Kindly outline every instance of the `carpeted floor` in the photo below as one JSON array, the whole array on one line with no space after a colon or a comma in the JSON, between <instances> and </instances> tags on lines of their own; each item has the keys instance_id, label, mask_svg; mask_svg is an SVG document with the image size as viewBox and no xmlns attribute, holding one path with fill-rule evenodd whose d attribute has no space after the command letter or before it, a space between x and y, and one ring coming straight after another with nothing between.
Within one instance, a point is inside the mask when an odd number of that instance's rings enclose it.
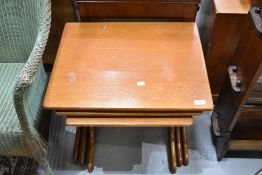
<instances>
[{"instance_id":1,"label":"carpeted floor","mask_svg":"<svg viewBox=\"0 0 262 175\"><path fill-rule=\"evenodd\" d=\"M37 171L38 167L38 163L32 159L28 158L20 157L7 157L3 156L1 157L0 158L0 175L35 175Z\"/></svg>"},{"instance_id":2,"label":"carpeted floor","mask_svg":"<svg viewBox=\"0 0 262 175\"><path fill-rule=\"evenodd\" d=\"M61 168L63 158L61 157L63 154L63 149L61 149L62 144L63 145L65 129L65 118L63 117L53 115L50 122L49 134L48 151L49 152L48 156L48 160L50 164L53 169L57 169ZM39 167L37 162L32 159L23 157L1 157L0 155L0 175L33 175L38 174L37 171L38 167Z\"/></svg>"},{"instance_id":3,"label":"carpeted floor","mask_svg":"<svg viewBox=\"0 0 262 175\"><path fill-rule=\"evenodd\" d=\"M90 174L87 170L87 163L81 166L73 162L73 150L75 131L75 127L67 126L64 131L55 124L55 130L60 132L52 136L55 132L51 130L51 136L49 141L53 140L52 145L49 145L50 152L48 154L54 160L51 162L56 162L61 168L54 168L55 175L109 175L132 174L155 174L166 175L170 174L168 166L168 145L167 128L106 128L96 128L96 139L94 163L94 171ZM194 121L194 125L188 128L189 144L189 154L190 160L188 166L180 167L175 175L255 175L262 167L262 158L233 158L235 157L226 158L219 162L216 159L216 152L212 140L210 128L211 123L210 117L210 113L207 112L200 116L195 116ZM39 175L46 175L42 169L38 170ZM52 116L53 120L63 119L58 116Z\"/></svg>"},{"instance_id":4,"label":"carpeted floor","mask_svg":"<svg viewBox=\"0 0 262 175\"><path fill-rule=\"evenodd\" d=\"M166 128L97 128L96 135L95 160L94 159L95 168L92 174L169 174L167 150L167 132ZM216 162L216 155L210 132L210 114L206 113L195 118L193 126L188 128L190 153L190 161L189 165L178 169L176 175L182 174L187 175L191 174L198 175L230 175L234 174L243 175L255 174L262 168L262 159L256 158L226 158L220 162ZM51 119L51 123L50 127L48 159L56 175L80 175L89 174L86 169L86 165L82 166L73 163L72 158L75 127L65 127L65 118L60 116L53 115ZM36 173L32 160L21 160L21 158L7 159L0 158L0 175L31 175L35 174L42 175L46 173L40 168Z\"/></svg>"}]
</instances>

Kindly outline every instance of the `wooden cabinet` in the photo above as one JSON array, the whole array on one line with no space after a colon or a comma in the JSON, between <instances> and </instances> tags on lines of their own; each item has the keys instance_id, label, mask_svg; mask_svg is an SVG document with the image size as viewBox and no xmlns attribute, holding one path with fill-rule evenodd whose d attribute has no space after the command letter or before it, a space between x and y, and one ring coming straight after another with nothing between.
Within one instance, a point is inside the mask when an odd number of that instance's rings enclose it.
<instances>
[{"instance_id":1,"label":"wooden cabinet","mask_svg":"<svg viewBox=\"0 0 262 175\"><path fill-rule=\"evenodd\" d=\"M94 1L84 0L75 0L76 9L79 10L79 15L75 16L81 16L81 20L86 21L101 21L108 20L112 21L119 20L121 21L126 20L135 20L149 19L153 21L158 20L184 21L195 21L196 14L199 7L200 0L139 0L98 0Z\"/></svg>"},{"instance_id":2,"label":"wooden cabinet","mask_svg":"<svg viewBox=\"0 0 262 175\"><path fill-rule=\"evenodd\" d=\"M248 39L245 35L248 27L248 20L249 22L248 12L250 8L250 0L202 0L199 13L197 19L197 23L199 30L204 54L212 93L214 101L217 98L222 87L227 71L227 67L232 64L233 64L234 60L238 58L242 46L246 41Z\"/></svg>"},{"instance_id":3,"label":"wooden cabinet","mask_svg":"<svg viewBox=\"0 0 262 175\"><path fill-rule=\"evenodd\" d=\"M237 45L236 49L237 53L235 58L231 60L231 64L226 71L226 78L224 82L218 99L215 104L215 108L212 115L213 131L216 143L217 155L219 161L223 158L227 151L262 151L262 109L261 91L262 93L261 84L262 58L262 41L261 34L262 28L261 15L259 11L256 12L256 8L251 8L251 12L248 16L246 23L246 33L239 38L246 38L245 42Z\"/></svg>"},{"instance_id":4,"label":"wooden cabinet","mask_svg":"<svg viewBox=\"0 0 262 175\"><path fill-rule=\"evenodd\" d=\"M262 150L262 76L260 75L262 70L262 40L259 36L249 12L250 7L261 4L262 0L256 0L252 1L248 0L203 0L200 7L200 11L197 18L197 23L199 30L207 68L210 84L215 106L212 116L212 122L214 138L216 146L218 160L222 159L228 151L241 151Z\"/></svg>"}]
</instances>

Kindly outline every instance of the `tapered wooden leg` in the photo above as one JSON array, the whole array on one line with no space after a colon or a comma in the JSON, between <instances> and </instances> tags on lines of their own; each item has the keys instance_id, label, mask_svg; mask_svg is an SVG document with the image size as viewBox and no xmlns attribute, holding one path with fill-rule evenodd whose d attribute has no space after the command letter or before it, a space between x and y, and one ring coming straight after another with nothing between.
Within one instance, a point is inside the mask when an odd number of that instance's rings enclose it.
<instances>
[{"instance_id":1,"label":"tapered wooden leg","mask_svg":"<svg viewBox=\"0 0 262 175\"><path fill-rule=\"evenodd\" d=\"M95 140L95 129L94 127L90 127L89 138L88 154L88 163L87 168L89 172L92 172L94 167L93 160L94 160L94 156Z\"/></svg>"},{"instance_id":2,"label":"tapered wooden leg","mask_svg":"<svg viewBox=\"0 0 262 175\"><path fill-rule=\"evenodd\" d=\"M171 153L170 158L171 162L170 163L170 169L172 173L176 173L177 168L176 157L176 145L175 136L175 132L176 132L174 127L171 127L170 130L170 149Z\"/></svg>"},{"instance_id":3,"label":"tapered wooden leg","mask_svg":"<svg viewBox=\"0 0 262 175\"><path fill-rule=\"evenodd\" d=\"M176 140L177 156L177 165L178 167L182 166L183 162L183 154L182 150L181 135L181 129L180 127L176 127Z\"/></svg>"},{"instance_id":4,"label":"tapered wooden leg","mask_svg":"<svg viewBox=\"0 0 262 175\"><path fill-rule=\"evenodd\" d=\"M187 166L189 162L189 158L188 147L188 139L186 127L182 127L182 131L183 147L183 165Z\"/></svg>"},{"instance_id":5,"label":"tapered wooden leg","mask_svg":"<svg viewBox=\"0 0 262 175\"><path fill-rule=\"evenodd\" d=\"M82 128L81 140L80 151L79 160L79 164L82 165L84 164L85 158L86 149L87 143L87 128L85 127Z\"/></svg>"},{"instance_id":6,"label":"tapered wooden leg","mask_svg":"<svg viewBox=\"0 0 262 175\"><path fill-rule=\"evenodd\" d=\"M80 141L81 135L81 127L77 127L76 131L75 140L74 146L73 157L73 161L76 162L77 162L78 158L79 150Z\"/></svg>"}]
</instances>

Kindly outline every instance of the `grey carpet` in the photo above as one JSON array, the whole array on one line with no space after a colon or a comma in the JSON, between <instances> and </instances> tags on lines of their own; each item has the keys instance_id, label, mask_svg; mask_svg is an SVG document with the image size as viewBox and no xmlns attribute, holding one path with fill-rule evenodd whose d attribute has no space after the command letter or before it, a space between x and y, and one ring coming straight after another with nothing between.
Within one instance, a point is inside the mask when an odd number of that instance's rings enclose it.
<instances>
[{"instance_id":1,"label":"grey carpet","mask_svg":"<svg viewBox=\"0 0 262 175\"><path fill-rule=\"evenodd\" d=\"M63 156L63 146L65 138L65 117L58 116L54 114L53 114L51 118L50 125L49 133L48 150L48 161L49 161L52 168L57 170L62 168Z\"/></svg>"}]
</instances>

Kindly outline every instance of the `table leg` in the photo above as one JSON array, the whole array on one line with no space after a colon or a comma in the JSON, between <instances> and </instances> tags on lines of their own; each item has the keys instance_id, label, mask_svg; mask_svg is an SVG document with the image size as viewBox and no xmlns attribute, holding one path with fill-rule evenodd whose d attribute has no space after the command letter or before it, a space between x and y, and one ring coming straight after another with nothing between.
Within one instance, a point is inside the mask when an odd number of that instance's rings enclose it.
<instances>
[{"instance_id":1,"label":"table leg","mask_svg":"<svg viewBox=\"0 0 262 175\"><path fill-rule=\"evenodd\" d=\"M77 162L78 159L79 149L80 142L81 138L80 140L81 136L81 127L77 127L76 131L75 140L74 146L73 157L73 161L76 162Z\"/></svg>"},{"instance_id":2,"label":"table leg","mask_svg":"<svg viewBox=\"0 0 262 175\"><path fill-rule=\"evenodd\" d=\"M88 161L87 168L89 172L92 172L94 167L93 161L94 161L95 138L95 128L93 127L77 127L75 139L74 151L74 155L73 158L75 162L79 159L80 166L81 165L83 165L85 160L86 151L88 150ZM171 164L171 173L175 173L177 169L177 166L188 165L189 161L188 146L188 138L187 134L186 127L171 127L170 130L170 146L171 158L170 156ZM89 135L88 142L88 149L87 146L87 138Z\"/></svg>"},{"instance_id":3,"label":"table leg","mask_svg":"<svg viewBox=\"0 0 262 175\"><path fill-rule=\"evenodd\" d=\"M180 127L176 127L176 142L177 146L176 144L177 152L177 163L178 167L182 166L183 162L183 155L182 157L183 153L182 150L181 135L181 129Z\"/></svg>"},{"instance_id":4,"label":"table leg","mask_svg":"<svg viewBox=\"0 0 262 175\"><path fill-rule=\"evenodd\" d=\"M80 151L79 164L82 165L84 164L85 158L86 149L87 141L87 128L85 127L82 128L81 140Z\"/></svg>"},{"instance_id":5,"label":"table leg","mask_svg":"<svg viewBox=\"0 0 262 175\"><path fill-rule=\"evenodd\" d=\"M186 165L184 166L188 165L189 161L188 146L188 139L186 127L182 127L182 132L183 146L183 165Z\"/></svg>"},{"instance_id":6,"label":"table leg","mask_svg":"<svg viewBox=\"0 0 262 175\"><path fill-rule=\"evenodd\" d=\"M175 129L176 128L172 127L170 129L170 149L171 153L170 160L171 160L170 167L172 173L176 173L177 168L176 159L176 148L175 133Z\"/></svg>"},{"instance_id":7,"label":"table leg","mask_svg":"<svg viewBox=\"0 0 262 175\"><path fill-rule=\"evenodd\" d=\"M95 128L93 127L88 128L90 129L89 135L89 139L88 154L88 163L87 168L89 172L92 172L94 167L93 161L94 159L94 155L95 139Z\"/></svg>"}]
</instances>

